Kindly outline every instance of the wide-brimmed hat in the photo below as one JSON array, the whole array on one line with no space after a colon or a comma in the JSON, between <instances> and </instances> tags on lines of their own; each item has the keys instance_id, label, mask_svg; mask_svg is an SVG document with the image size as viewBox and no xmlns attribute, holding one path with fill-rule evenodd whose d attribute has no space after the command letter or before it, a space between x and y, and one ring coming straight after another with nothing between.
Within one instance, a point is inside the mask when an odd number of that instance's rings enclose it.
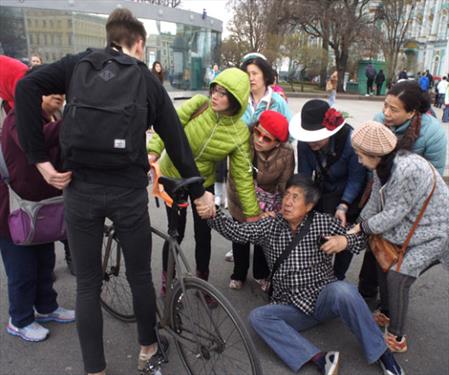
<instances>
[{"instance_id":1,"label":"wide-brimmed hat","mask_svg":"<svg viewBox=\"0 0 449 375\"><path fill-rule=\"evenodd\" d=\"M292 117L290 121L289 128L290 135L299 141L306 142L315 142L323 140L332 136L342 129L346 122L342 114L335 109L330 107L326 101L314 99L305 103L301 111Z\"/></svg>"}]
</instances>

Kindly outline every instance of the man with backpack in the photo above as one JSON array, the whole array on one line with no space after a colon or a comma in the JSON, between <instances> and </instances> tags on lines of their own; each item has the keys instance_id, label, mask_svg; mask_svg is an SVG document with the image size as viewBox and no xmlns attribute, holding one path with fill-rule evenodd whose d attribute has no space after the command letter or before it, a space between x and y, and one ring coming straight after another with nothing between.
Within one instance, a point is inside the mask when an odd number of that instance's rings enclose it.
<instances>
[{"instance_id":1,"label":"man with backpack","mask_svg":"<svg viewBox=\"0 0 449 375\"><path fill-rule=\"evenodd\" d=\"M161 350L165 350L168 343L162 339L158 346L156 332L155 296L151 273L151 239L147 190L149 165L145 145L145 132L152 125L164 142L168 154L183 177L199 176L187 139L169 97L159 82L142 62L146 33L143 24L126 9L115 9L106 22L107 48L100 50L88 50L77 55L69 55L23 79L18 85L16 93L17 128L22 146L30 162L34 163L49 184L64 191L66 224L77 277L77 296L76 307L77 325L85 369L88 374L105 375L106 371L102 333L102 316L99 297L102 283L101 252L105 217L112 220L125 257L128 278L133 296L140 348L138 369L154 369L160 361ZM68 94L60 138L65 171L61 172L55 170L45 151L42 129L39 119L41 97L50 93ZM193 197L199 215L205 218L215 215L213 195L205 191L201 183L191 185L189 192Z\"/></svg>"}]
</instances>

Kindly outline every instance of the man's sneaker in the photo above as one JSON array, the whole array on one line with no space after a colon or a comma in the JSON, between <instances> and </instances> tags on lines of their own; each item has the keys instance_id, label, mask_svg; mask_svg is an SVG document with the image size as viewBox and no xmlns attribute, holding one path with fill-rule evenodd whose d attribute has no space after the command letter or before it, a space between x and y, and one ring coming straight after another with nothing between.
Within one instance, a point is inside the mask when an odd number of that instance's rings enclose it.
<instances>
[{"instance_id":1,"label":"man's sneaker","mask_svg":"<svg viewBox=\"0 0 449 375\"><path fill-rule=\"evenodd\" d=\"M50 313L46 314L41 314L37 312L35 314L35 320L40 323L48 322L52 321L60 323L70 323L75 321L75 312L74 310L70 310L60 307L59 306L56 310Z\"/></svg>"},{"instance_id":2,"label":"man's sneaker","mask_svg":"<svg viewBox=\"0 0 449 375\"><path fill-rule=\"evenodd\" d=\"M407 346L406 336L402 336L401 340L397 340L398 336L394 335L389 332L387 330L384 336L385 342L391 352L398 352L402 353L407 351L408 347Z\"/></svg>"},{"instance_id":3,"label":"man's sneaker","mask_svg":"<svg viewBox=\"0 0 449 375\"><path fill-rule=\"evenodd\" d=\"M160 335L160 345L158 345L158 351L149 358L147 355L140 353L138 359L138 370L143 374L151 375L156 374L168 353L169 348L169 344L168 339L164 336Z\"/></svg>"},{"instance_id":4,"label":"man's sneaker","mask_svg":"<svg viewBox=\"0 0 449 375\"><path fill-rule=\"evenodd\" d=\"M405 375L405 373L398 363L396 361L392 353L387 349L385 353L379 358L379 364L383 371L383 375Z\"/></svg>"},{"instance_id":5,"label":"man's sneaker","mask_svg":"<svg viewBox=\"0 0 449 375\"><path fill-rule=\"evenodd\" d=\"M319 353L312 359L313 363L317 366L321 373L325 375L338 375L339 359L339 351L328 351L330 352Z\"/></svg>"},{"instance_id":6,"label":"man's sneaker","mask_svg":"<svg viewBox=\"0 0 449 375\"><path fill-rule=\"evenodd\" d=\"M232 249L226 253L225 256L225 261L232 262L234 262L233 251Z\"/></svg>"},{"instance_id":7,"label":"man's sneaker","mask_svg":"<svg viewBox=\"0 0 449 375\"><path fill-rule=\"evenodd\" d=\"M374 311L373 316L374 321L376 322L378 326L383 327L388 327L388 326L390 322L390 318L379 310L375 310L377 311Z\"/></svg>"},{"instance_id":8,"label":"man's sneaker","mask_svg":"<svg viewBox=\"0 0 449 375\"><path fill-rule=\"evenodd\" d=\"M326 352L324 357L325 361L324 372L325 375L337 375L338 373L339 361L339 352L337 351L329 351L331 352Z\"/></svg>"},{"instance_id":9,"label":"man's sneaker","mask_svg":"<svg viewBox=\"0 0 449 375\"><path fill-rule=\"evenodd\" d=\"M36 322L33 322L25 327L21 328L15 327L12 323L10 318L6 329L9 334L16 336L18 336L27 341L35 342L39 342L45 340L48 336L50 331L42 326Z\"/></svg>"}]
</instances>

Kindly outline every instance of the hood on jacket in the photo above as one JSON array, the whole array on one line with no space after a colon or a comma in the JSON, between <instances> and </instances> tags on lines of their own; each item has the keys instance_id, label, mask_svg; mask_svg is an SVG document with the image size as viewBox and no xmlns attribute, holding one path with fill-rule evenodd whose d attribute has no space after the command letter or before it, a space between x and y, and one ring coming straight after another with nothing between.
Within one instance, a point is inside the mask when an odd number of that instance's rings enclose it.
<instances>
[{"instance_id":1,"label":"hood on jacket","mask_svg":"<svg viewBox=\"0 0 449 375\"><path fill-rule=\"evenodd\" d=\"M23 77L28 69L28 67L20 61L10 57L4 55L0 55L0 97L5 100L8 104L10 108L14 108L14 97L16 85L19 80Z\"/></svg>"},{"instance_id":2,"label":"hood on jacket","mask_svg":"<svg viewBox=\"0 0 449 375\"><path fill-rule=\"evenodd\" d=\"M250 93L250 83L249 79L248 74L240 69L236 68L228 68L219 74L211 83L211 85L216 84L220 85L232 94L236 99L240 105L240 111L231 118L237 119L241 118L245 112L247 107Z\"/></svg>"}]
</instances>

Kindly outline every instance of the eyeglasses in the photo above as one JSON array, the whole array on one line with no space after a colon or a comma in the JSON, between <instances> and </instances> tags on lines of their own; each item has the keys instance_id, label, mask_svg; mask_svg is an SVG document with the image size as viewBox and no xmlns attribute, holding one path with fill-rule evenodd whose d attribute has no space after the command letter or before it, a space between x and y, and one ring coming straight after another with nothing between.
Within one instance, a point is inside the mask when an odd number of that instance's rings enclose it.
<instances>
[{"instance_id":1,"label":"eyeglasses","mask_svg":"<svg viewBox=\"0 0 449 375\"><path fill-rule=\"evenodd\" d=\"M217 94L219 98L223 98L223 97L227 96L227 91L224 89L220 88L217 86L216 86L211 89L211 95L216 94Z\"/></svg>"},{"instance_id":2,"label":"eyeglasses","mask_svg":"<svg viewBox=\"0 0 449 375\"><path fill-rule=\"evenodd\" d=\"M257 127L255 127L254 130L254 136L255 134L256 138L261 139L266 143L271 143L276 142L276 139L270 136Z\"/></svg>"}]
</instances>

